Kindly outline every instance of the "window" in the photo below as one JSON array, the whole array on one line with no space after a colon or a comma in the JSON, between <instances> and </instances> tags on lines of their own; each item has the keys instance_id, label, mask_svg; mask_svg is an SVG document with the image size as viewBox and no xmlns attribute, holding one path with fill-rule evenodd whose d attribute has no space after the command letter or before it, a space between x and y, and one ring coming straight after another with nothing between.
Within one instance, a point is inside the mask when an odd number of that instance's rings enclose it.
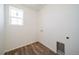
<instances>
[{"instance_id":1,"label":"window","mask_svg":"<svg viewBox=\"0 0 79 59\"><path fill-rule=\"evenodd\" d=\"M23 25L23 10L13 7L10 6L9 9L9 15L10 21L9 19L10 24L15 25Z\"/></svg>"}]
</instances>

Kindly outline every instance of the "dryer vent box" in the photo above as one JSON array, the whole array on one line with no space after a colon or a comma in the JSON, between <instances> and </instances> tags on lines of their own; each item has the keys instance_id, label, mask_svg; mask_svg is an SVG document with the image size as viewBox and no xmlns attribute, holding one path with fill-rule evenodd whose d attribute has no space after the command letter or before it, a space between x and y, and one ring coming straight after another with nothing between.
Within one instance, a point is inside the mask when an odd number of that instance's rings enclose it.
<instances>
[{"instance_id":1,"label":"dryer vent box","mask_svg":"<svg viewBox=\"0 0 79 59\"><path fill-rule=\"evenodd\" d=\"M64 43L59 42L55 43L57 44L57 54L62 55L66 54L65 53L65 47Z\"/></svg>"}]
</instances>

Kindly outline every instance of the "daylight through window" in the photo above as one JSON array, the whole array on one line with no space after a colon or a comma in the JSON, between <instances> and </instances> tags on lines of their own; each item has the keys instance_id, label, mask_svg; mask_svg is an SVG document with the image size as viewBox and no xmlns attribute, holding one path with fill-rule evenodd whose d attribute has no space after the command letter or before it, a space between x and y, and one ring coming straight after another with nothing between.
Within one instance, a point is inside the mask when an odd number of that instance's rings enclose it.
<instances>
[{"instance_id":1,"label":"daylight through window","mask_svg":"<svg viewBox=\"0 0 79 59\"><path fill-rule=\"evenodd\" d=\"M10 5L9 10L9 14L10 22L9 20L10 24L15 25L23 25L23 10L18 8L12 7Z\"/></svg>"}]
</instances>

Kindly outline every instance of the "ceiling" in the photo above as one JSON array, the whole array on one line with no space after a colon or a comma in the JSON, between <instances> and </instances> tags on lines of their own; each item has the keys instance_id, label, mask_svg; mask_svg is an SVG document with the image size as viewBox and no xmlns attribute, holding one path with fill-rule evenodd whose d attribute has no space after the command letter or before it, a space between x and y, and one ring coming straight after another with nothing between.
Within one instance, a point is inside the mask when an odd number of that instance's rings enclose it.
<instances>
[{"instance_id":1,"label":"ceiling","mask_svg":"<svg viewBox=\"0 0 79 59\"><path fill-rule=\"evenodd\" d=\"M23 4L23 6L25 6L35 10L38 11L46 5L44 4Z\"/></svg>"}]
</instances>

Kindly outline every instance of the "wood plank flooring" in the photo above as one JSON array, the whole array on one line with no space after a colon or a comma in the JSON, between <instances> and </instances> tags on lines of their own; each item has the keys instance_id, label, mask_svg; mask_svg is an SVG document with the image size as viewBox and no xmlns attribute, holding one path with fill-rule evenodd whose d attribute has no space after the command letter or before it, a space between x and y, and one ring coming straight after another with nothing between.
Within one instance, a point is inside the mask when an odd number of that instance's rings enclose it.
<instances>
[{"instance_id":1,"label":"wood plank flooring","mask_svg":"<svg viewBox=\"0 0 79 59\"><path fill-rule=\"evenodd\" d=\"M46 47L42 44L38 42L37 42L30 44L26 46L24 46L20 48L18 48L16 49L5 53L5 55L56 55L56 53L55 53L48 48Z\"/></svg>"}]
</instances>

